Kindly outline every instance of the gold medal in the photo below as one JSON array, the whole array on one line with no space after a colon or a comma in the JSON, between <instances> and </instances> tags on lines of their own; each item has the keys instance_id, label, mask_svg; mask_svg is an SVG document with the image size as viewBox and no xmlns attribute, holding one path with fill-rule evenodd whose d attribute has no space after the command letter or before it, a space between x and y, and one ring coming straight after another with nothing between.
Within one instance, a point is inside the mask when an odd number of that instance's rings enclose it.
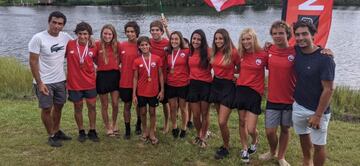
<instances>
[{"instance_id":1,"label":"gold medal","mask_svg":"<svg viewBox=\"0 0 360 166\"><path fill-rule=\"evenodd\" d=\"M151 81L151 77L148 77L147 81L148 80L150 83Z\"/></svg>"}]
</instances>

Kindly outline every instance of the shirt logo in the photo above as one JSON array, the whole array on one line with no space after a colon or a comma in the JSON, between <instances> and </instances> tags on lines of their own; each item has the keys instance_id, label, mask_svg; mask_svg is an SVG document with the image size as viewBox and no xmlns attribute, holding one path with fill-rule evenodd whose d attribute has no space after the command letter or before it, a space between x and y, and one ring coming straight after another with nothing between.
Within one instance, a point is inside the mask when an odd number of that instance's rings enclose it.
<instances>
[{"instance_id":1,"label":"shirt logo","mask_svg":"<svg viewBox=\"0 0 360 166\"><path fill-rule=\"evenodd\" d=\"M50 49L51 51L51 53L61 51L59 50L64 50L64 46L57 46L60 44L55 44L53 45L52 45Z\"/></svg>"},{"instance_id":2,"label":"shirt logo","mask_svg":"<svg viewBox=\"0 0 360 166\"><path fill-rule=\"evenodd\" d=\"M168 50L168 47L164 47L163 50L166 51Z\"/></svg>"},{"instance_id":3,"label":"shirt logo","mask_svg":"<svg viewBox=\"0 0 360 166\"><path fill-rule=\"evenodd\" d=\"M156 63L154 62L152 62L151 65L151 67L156 67Z\"/></svg>"},{"instance_id":4,"label":"shirt logo","mask_svg":"<svg viewBox=\"0 0 360 166\"><path fill-rule=\"evenodd\" d=\"M89 52L88 55L91 57L93 57L93 52Z\"/></svg>"},{"instance_id":5,"label":"shirt logo","mask_svg":"<svg viewBox=\"0 0 360 166\"><path fill-rule=\"evenodd\" d=\"M181 53L180 55L183 59L185 57L185 53Z\"/></svg>"},{"instance_id":6,"label":"shirt logo","mask_svg":"<svg viewBox=\"0 0 360 166\"><path fill-rule=\"evenodd\" d=\"M122 51L121 54L125 54L125 51Z\"/></svg>"},{"instance_id":7,"label":"shirt logo","mask_svg":"<svg viewBox=\"0 0 360 166\"><path fill-rule=\"evenodd\" d=\"M70 54L74 54L74 50L72 50L71 49Z\"/></svg>"},{"instance_id":8,"label":"shirt logo","mask_svg":"<svg viewBox=\"0 0 360 166\"><path fill-rule=\"evenodd\" d=\"M257 65L261 65L262 61L261 59L257 58L255 62L256 64Z\"/></svg>"},{"instance_id":9,"label":"shirt logo","mask_svg":"<svg viewBox=\"0 0 360 166\"><path fill-rule=\"evenodd\" d=\"M288 58L288 59L291 63L293 61L295 57L293 55L289 55Z\"/></svg>"},{"instance_id":10,"label":"shirt logo","mask_svg":"<svg viewBox=\"0 0 360 166\"><path fill-rule=\"evenodd\" d=\"M139 67L142 68L143 66L143 64L140 64Z\"/></svg>"},{"instance_id":11,"label":"shirt logo","mask_svg":"<svg viewBox=\"0 0 360 166\"><path fill-rule=\"evenodd\" d=\"M269 54L268 57L271 57L272 55L273 54Z\"/></svg>"},{"instance_id":12,"label":"shirt logo","mask_svg":"<svg viewBox=\"0 0 360 166\"><path fill-rule=\"evenodd\" d=\"M307 66L307 69L310 70L312 68L309 66Z\"/></svg>"}]
</instances>

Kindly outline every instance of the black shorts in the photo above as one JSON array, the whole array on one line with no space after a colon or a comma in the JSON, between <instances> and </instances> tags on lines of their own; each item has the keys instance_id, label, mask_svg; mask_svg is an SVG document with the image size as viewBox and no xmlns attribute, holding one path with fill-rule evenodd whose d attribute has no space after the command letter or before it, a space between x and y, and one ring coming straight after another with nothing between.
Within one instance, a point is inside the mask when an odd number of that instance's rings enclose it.
<instances>
[{"instance_id":1,"label":"black shorts","mask_svg":"<svg viewBox=\"0 0 360 166\"><path fill-rule=\"evenodd\" d=\"M127 103L132 101L132 97L133 89L131 88L119 88L119 94L120 98L123 102Z\"/></svg>"},{"instance_id":2,"label":"black shorts","mask_svg":"<svg viewBox=\"0 0 360 166\"><path fill-rule=\"evenodd\" d=\"M137 96L138 105L139 109L141 107L146 107L147 103L150 107L157 107L159 104L158 100L156 96L152 97L149 97Z\"/></svg>"},{"instance_id":3,"label":"black shorts","mask_svg":"<svg viewBox=\"0 0 360 166\"><path fill-rule=\"evenodd\" d=\"M188 92L188 88L189 86L188 85L180 87L176 87L168 85L166 85L166 95L165 95L167 99L169 99L177 97L184 99L188 98L187 97Z\"/></svg>"},{"instance_id":4,"label":"black shorts","mask_svg":"<svg viewBox=\"0 0 360 166\"><path fill-rule=\"evenodd\" d=\"M68 90L68 95L69 93L68 99L73 102L77 102L82 100L84 98L89 99L93 98L97 96L96 90L94 89L90 89L92 90Z\"/></svg>"},{"instance_id":5,"label":"black shorts","mask_svg":"<svg viewBox=\"0 0 360 166\"><path fill-rule=\"evenodd\" d=\"M204 101L208 102L210 93L211 83L206 82L197 80L190 80L189 90L188 92L187 101L190 102L195 102Z\"/></svg>"},{"instance_id":6,"label":"black shorts","mask_svg":"<svg viewBox=\"0 0 360 166\"><path fill-rule=\"evenodd\" d=\"M104 94L118 90L120 78L120 72L117 70L110 70L108 71L99 71L97 72L96 83L96 90L98 94Z\"/></svg>"},{"instance_id":7,"label":"black shorts","mask_svg":"<svg viewBox=\"0 0 360 166\"><path fill-rule=\"evenodd\" d=\"M231 109L233 108L233 102L235 94L235 85L233 81L232 80L222 79L214 77L213 81L211 85L210 93L209 98L209 102L212 103L221 104Z\"/></svg>"},{"instance_id":8,"label":"black shorts","mask_svg":"<svg viewBox=\"0 0 360 166\"><path fill-rule=\"evenodd\" d=\"M238 109L239 110L246 110L251 112L257 115L260 115L261 113L261 95L256 91L247 86L236 86L236 91L234 103L234 107Z\"/></svg>"}]
</instances>

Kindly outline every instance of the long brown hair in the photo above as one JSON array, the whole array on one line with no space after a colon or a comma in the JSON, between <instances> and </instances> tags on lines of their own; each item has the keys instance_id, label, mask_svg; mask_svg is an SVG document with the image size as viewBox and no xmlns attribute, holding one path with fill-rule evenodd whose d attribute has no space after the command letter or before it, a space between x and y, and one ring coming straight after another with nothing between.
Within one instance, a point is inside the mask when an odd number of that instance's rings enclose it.
<instances>
[{"instance_id":1,"label":"long brown hair","mask_svg":"<svg viewBox=\"0 0 360 166\"><path fill-rule=\"evenodd\" d=\"M222 28L219 28L214 34L213 42L212 47L211 60L210 62L212 63L217 52L221 50L222 50L223 56L224 54L223 61L223 65L227 65L231 63L232 50L234 49L234 46L232 41L229 35L228 31ZM222 47L223 48L217 48L216 44L215 43L215 38L216 34L220 34L223 36L224 44Z\"/></svg>"},{"instance_id":2,"label":"long brown hair","mask_svg":"<svg viewBox=\"0 0 360 166\"><path fill-rule=\"evenodd\" d=\"M102 27L100 35L101 42L100 43L102 52L102 56L104 60L105 64L108 64L109 59L106 50L106 43L104 39L103 38L103 32L106 28L107 29L111 30L113 34L113 38L110 43L111 46L113 51L113 55L114 57L117 61L118 64L119 60L118 51L118 46L117 33L114 26L110 24L107 24Z\"/></svg>"}]
</instances>

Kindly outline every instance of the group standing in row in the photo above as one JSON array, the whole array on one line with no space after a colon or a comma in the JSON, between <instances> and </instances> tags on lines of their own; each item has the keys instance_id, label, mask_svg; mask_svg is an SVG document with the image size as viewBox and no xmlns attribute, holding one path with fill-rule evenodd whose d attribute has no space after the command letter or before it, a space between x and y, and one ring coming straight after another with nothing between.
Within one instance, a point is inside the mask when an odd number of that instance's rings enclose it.
<instances>
[{"instance_id":1,"label":"group standing in row","mask_svg":"<svg viewBox=\"0 0 360 166\"><path fill-rule=\"evenodd\" d=\"M66 100L66 91L68 91L68 99L73 102L75 119L79 132L78 140L82 142L86 140L99 141L95 127L96 113L96 97L99 93L101 105L101 112L108 137L119 135L117 120L119 109L119 97L124 103L125 139L130 139L130 123L132 102L136 110L137 119L135 133L141 135L141 140L155 144L160 143L156 136L156 109L160 101L163 105L164 117L163 129L166 134L171 126L171 132L174 137L185 138L187 133L188 109L192 111L196 134L193 143L203 148L207 147L206 135L209 125L209 105L214 102L218 117L218 123L224 144L215 152L215 159L221 159L229 155L229 143L230 133L227 125L232 110L237 108L239 119L239 132L242 148L240 155L243 162L249 162L251 154L256 153L259 140L257 125L258 117L261 113L261 102L265 87L265 69L269 70L267 99L265 115L265 125L270 151L261 155L259 159L268 160L276 157L280 165L291 165L284 159L289 139L289 128L293 125L296 133L299 134L303 152L303 165L323 165L325 158L325 150L327 127L330 117L329 104L332 93L335 67L331 51L323 49L315 45L313 39L316 29L312 23L301 21L293 24L293 34L295 34L296 46L290 46L288 41L292 34L290 27L283 21L275 21L269 30L274 43L264 48L260 47L257 35L253 29L247 28L241 32L237 47L233 43L227 30L219 29L214 33L212 47L209 48L204 30L196 29L191 35L189 45L186 44L180 31L169 32L166 20L151 22L150 27L151 38L144 36L139 37L140 29L137 23L133 21L126 23L123 29L129 41L119 42L115 28L109 24L102 27L99 41L92 40L92 27L86 22L78 23L74 31L77 37L73 39L67 34L61 31L66 22L66 17L60 11L49 14L48 29L35 35L29 43L30 65L34 80L34 86L39 102L42 120L49 135L48 142L51 146L58 147L62 145L60 140L71 140L60 129L61 110ZM89 130L86 135L82 116L83 98L88 109ZM108 115L108 97L110 93L112 113L111 121ZM179 108L181 112L181 127L177 127L177 117ZM63 68L64 56L67 60L67 78ZM311 159L310 151L314 144L314 160ZM281 129L280 138L276 135L278 125ZM169 39L163 38L164 31L169 33ZM147 113L149 114L151 124L147 125ZM248 145L248 135L252 139Z\"/></svg>"}]
</instances>

